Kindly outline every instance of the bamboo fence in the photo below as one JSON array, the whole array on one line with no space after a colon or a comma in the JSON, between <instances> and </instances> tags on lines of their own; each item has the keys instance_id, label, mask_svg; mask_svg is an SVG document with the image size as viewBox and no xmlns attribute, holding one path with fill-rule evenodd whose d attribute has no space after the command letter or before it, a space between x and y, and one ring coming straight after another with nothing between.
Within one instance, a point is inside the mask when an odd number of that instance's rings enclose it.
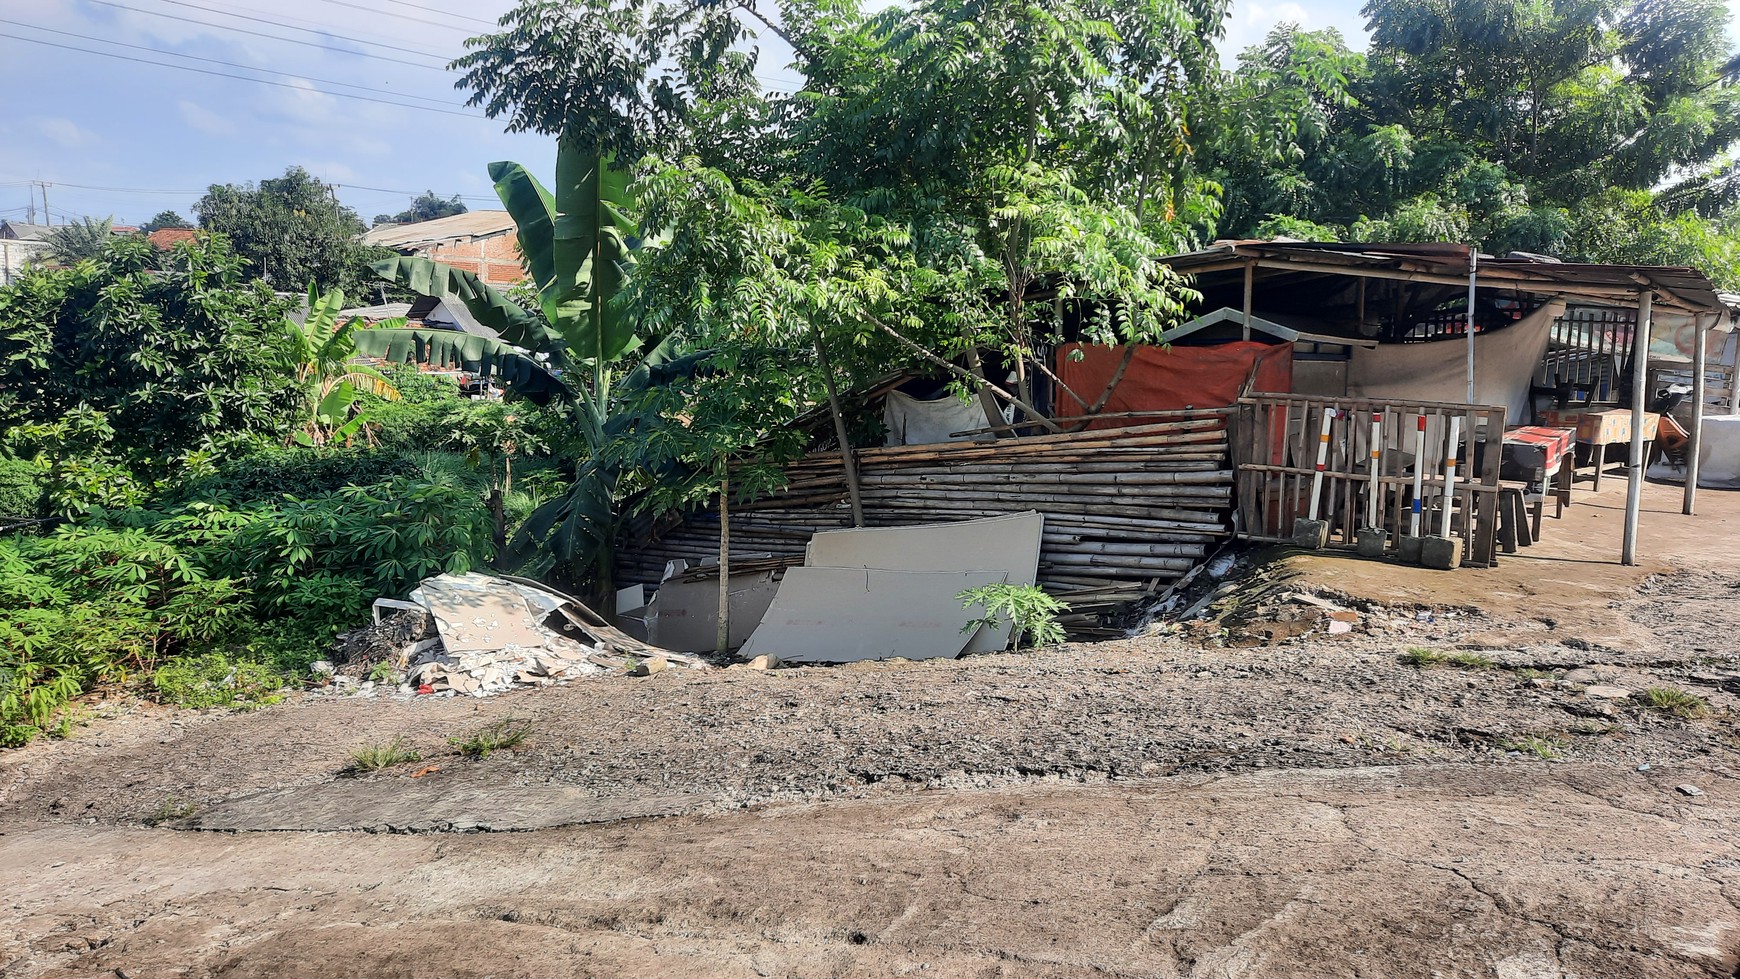
<instances>
[{"instance_id":1,"label":"bamboo fence","mask_svg":"<svg viewBox=\"0 0 1740 979\"><path fill-rule=\"evenodd\" d=\"M995 440L862 449L855 452L866 526L893 526L972 519L1035 510L1045 516L1039 567L1039 584L1071 607L1062 623L1078 638L1115 633L1108 620L1184 575L1231 534L1234 473L1229 456L1228 410L1166 412L1164 418L1119 428ZM733 559L772 554L800 564L811 534L850 525L843 461L837 452L818 452L789 464L786 487L772 496L731 507L730 545ZM716 506L688 514L681 522L619 548L618 577L622 583L657 584L667 561L682 558L694 565L717 556L720 527Z\"/></svg>"}]
</instances>

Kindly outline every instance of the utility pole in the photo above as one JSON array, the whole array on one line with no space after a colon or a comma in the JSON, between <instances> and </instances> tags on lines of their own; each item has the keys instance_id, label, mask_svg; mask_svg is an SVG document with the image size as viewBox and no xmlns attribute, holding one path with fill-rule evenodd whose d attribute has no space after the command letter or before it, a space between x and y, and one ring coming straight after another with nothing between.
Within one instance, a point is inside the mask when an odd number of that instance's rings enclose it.
<instances>
[{"instance_id":1,"label":"utility pole","mask_svg":"<svg viewBox=\"0 0 1740 979\"><path fill-rule=\"evenodd\" d=\"M44 215L44 224L49 225L53 225L52 215L49 209L47 190L50 184L43 181L37 181L36 184L41 189L43 211Z\"/></svg>"}]
</instances>

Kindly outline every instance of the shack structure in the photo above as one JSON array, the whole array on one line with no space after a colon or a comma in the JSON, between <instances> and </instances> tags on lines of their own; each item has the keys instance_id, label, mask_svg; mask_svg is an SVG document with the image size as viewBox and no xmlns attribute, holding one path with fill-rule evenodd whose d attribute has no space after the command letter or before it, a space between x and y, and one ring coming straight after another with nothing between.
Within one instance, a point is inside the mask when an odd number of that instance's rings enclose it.
<instances>
[{"instance_id":1,"label":"shack structure","mask_svg":"<svg viewBox=\"0 0 1740 979\"><path fill-rule=\"evenodd\" d=\"M1079 638L1118 634L1129 606L1160 595L1196 569L1229 538L1287 541L1293 520L1321 510L1331 525L1330 545L1352 548L1366 523L1388 532L1391 543L1427 527L1459 539L1462 562L1482 566L1530 535L1522 504L1533 499L1537 536L1542 496L1568 494L1543 483L1529 496L1499 479L1507 431L1534 424L1553 407L1589 411L1625 403L1629 511L1620 558L1634 564L1645 445L1644 413L1655 323L1663 323L1696 388L1688 407L1689 466L1683 510L1693 513L1705 407L1714 399L1732 405L1731 382L1712 393L1706 354L1722 350L1740 303L1728 304L1695 269L1573 264L1523 254L1494 259L1457 244L1337 244L1240 240L1165 259L1202 293L1201 314L1148 346L1131 349L1064 342L1049 353L1057 380L1043 404L1073 431L1045 435L1011 411L1005 425L990 426L978 405L878 388L890 444L820 450L791 464L783 491L731 510L728 545L732 562L753 561L762 586L777 584L782 569L800 564L813 534L852 526L893 527L1034 512L1044 515L1037 583L1070 606L1063 623ZM721 527L717 505L641 528L619 551L618 578L644 590L717 559ZM1089 419L1078 391L1098 392L1115 377L1114 395Z\"/></svg>"}]
</instances>

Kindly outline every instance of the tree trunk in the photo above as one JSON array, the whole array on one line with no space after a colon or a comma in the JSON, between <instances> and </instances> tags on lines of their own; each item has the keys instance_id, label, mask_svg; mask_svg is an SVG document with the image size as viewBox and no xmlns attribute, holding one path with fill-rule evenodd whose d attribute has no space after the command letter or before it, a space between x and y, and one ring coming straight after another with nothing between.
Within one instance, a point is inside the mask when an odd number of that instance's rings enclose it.
<instances>
[{"instance_id":1,"label":"tree trunk","mask_svg":"<svg viewBox=\"0 0 1740 979\"><path fill-rule=\"evenodd\" d=\"M982 360L976 346L969 346L966 351L966 360L971 374L981 382L977 389L977 396L987 420L987 425L991 427L1005 426L1007 420L989 387Z\"/></svg>"},{"instance_id":2,"label":"tree trunk","mask_svg":"<svg viewBox=\"0 0 1740 979\"><path fill-rule=\"evenodd\" d=\"M831 414L841 455L852 518L853 526L860 528L864 526L863 510L860 493L860 484L857 467L837 393L830 360L827 354L820 329L812 324L812 337L825 384Z\"/></svg>"},{"instance_id":3,"label":"tree trunk","mask_svg":"<svg viewBox=\"0 0 1740 979\"><path fill-rule=\"evenodd\" d=\"M729 526L729 480L728 475L721 478L719 502L720 525L718 606L716 644L716 652L722 655L728 651L730 622L729 605L729 569L730 565L729 550L730 533Z\"/></svg>"},{"instance_id":4,"label":"tree trunk","mask_svg":"<svg viewBox=\"0 0 1740 979\"><path fill-rule=\"evenodd\" d=\"M501 569L507 548L507 542L503 491L499 488L492 488L488 502L489 509L493 520L493 541L494 551L491 563Z\"/></svg>"}]
</instances>

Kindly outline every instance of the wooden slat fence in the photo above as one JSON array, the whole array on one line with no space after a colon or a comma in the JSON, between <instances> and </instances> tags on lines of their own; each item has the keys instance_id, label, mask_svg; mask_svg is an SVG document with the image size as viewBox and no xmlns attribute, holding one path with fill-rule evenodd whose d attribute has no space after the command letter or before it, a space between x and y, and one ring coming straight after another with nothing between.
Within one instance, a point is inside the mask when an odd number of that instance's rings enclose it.
<instances>
[{"instance_id":1,"label":"wooden slat fence","mask_svg":"<svg viewBox=\"0 0 1740 979\"><path fill-rule=\"evenodd\" d=\"M1352 548L1366 520L1372 412L1383 412L1379 523L1389 532L1391 549L1409 528L1413 501L1414 448L1418 417L1428 418L1424 463L1422 535L1438 532L1436 510L1444 499L1443 469L1450 417L1461 417L1462 444L1453 496L1452 534L1464 539L1466 565L1489 566L1495 558L1500 451L1506 416L1505 407L1316 397L1260 393L1240 399L1233 425L1232 450L1235 466L1238 537L1257 542L1291 542L1295 518L1308 516L1322 417L1331 408L1341 414L1332 427L1319 517L1330 523L1330 547ZM1493 451L1479 451L1482 444L1490 444ZM1478 472L1468 467L1478 457Z\"/></svg>"}]
</instances>

